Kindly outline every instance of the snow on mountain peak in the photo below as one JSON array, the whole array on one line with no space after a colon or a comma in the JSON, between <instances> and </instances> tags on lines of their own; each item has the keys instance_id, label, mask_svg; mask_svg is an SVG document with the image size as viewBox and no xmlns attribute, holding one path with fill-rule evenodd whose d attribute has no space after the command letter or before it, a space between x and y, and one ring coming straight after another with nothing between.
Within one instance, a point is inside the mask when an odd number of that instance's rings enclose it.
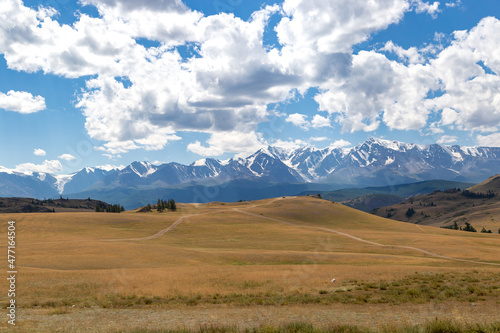
<instances>
[{"instance_id":1,"label":"snow on mountain peak","mask_svg":"<svg viewBox=\"0 0 500 333\"><path fill-rule=\"evenodd\" d=\"M82 170L86 170L84 171L88 174L89 173L94 173L95 171L95 169L91 167L86 167Z\"/></svg>"},{"instance_id":2,"label":"snow on mountain peak","mask_svg":"<svg viewBox=\"0 0 500 333\"><path fill-rule=\"evenodd\" d=\"M105 165L97 166L94 168L109 172L110 171L117 170L119 171L124 169L126 167L122 165L118 166L116 166L108 164Z\"/></svg>"},{"instance_id":3,"label":"snow on mountain peak","mask_svg":"<svg viewBox=\"0 0 500 333\"><path fill-rule=\"evenodd\" d=\"M130 169L139 176L139 177L144 178L152 174L157 171L157 168L152 165L151 163L147 162L134 162L130 165Z\"/></svg>"},{"instance_id":4,"label":"snow on mountain peak","mask_svg":"<svg viewBox=\"0 0 500 333\"><path fill-rule=\"evenodd\" d=\"M73 174L65 175L55 175L56 181L55 185L57 189L57 191L61 194L63 193L65 185L72 180L72 179L75 174L74 172Z\"/></svg>"},{"instance_id":5,"label":"snow on mountain peak","mask_svg":"<svg viewBox=\"0 0 500 333\"><path fill-rule=\"evenodd\" d=\"M196 166L206 166L206 159L201 159L196 161L191 165Z\"/></svg>"}]
</instances>

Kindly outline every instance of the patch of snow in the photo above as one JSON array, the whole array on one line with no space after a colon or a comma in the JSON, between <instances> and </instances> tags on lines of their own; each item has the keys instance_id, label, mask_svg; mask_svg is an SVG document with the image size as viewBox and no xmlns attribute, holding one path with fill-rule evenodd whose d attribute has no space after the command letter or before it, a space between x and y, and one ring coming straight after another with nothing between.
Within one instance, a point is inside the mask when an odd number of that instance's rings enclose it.
<instances>
[{"instance_id":1,"label":"patch of snow","mask_svg":"<svg viewBox=\"0 0 500 333\"><path fill-rule=\"evenodd\" d=\"M358 153L361 159L363 159L365 161L365 165L363 166L369 166L367 165L371 164L369 160L369 154L366 152L361 150L359 151L358 152Z\"/></svg>"},{"instance_id":2,"label":"patch of snow","mask_svg":"<svg viewBox=\"0 0 500 333\"><path fill-rule=\"evenodd\" d=\"M139 177L144 178L154 173L157 169L148 162L140 162L140 163L146 170L146 172L142 173L135 168L132 164L130 166L131 170L139 176Z\"/></svg>"},{"instance_id":3,"label":"patch of snow","mask_svg":"<svg viewBox=\"0 0 500 333\"><path fill-rule=\"evenodd\" d=\"M361 165L360 161L353 155L351 155L351 159L355 161L360 165Z\"/></svg>"},{"instance_id":4,"label":"patch of snow","mask_svg":"<svg viewBox=\"0 0 500 333\"><path fill-rule=\"evenodd\" d=\"M108 164L106 165L97 166L94 168L99 169L100 169L104 171L111 171L116 170L120 171L124 169L126 167L122 165L118 166L116 166Z\"/></svg>"},{"instance_id":5,"label":"patch of snow","mask_svg":"<svg viewBox=\"0 0 500 333\"><path fill-rule=\"evenodd\" d=\"M463 159L462 155L458 152L456 152L452 150L449 151L449 152L452 157L453 162L459 162L463 161Z\"/></svg>"},{"instance_id":6,"label":"patch of snow","mask_svg":"<svg viewBox=\"0 0 500 333\"><path fill-rule=\"evenodd\" d=\"M255 176L259 177L263 176L262 175L255 171L251 169L251 167L255 162L256 157L260 154L259 153L255 153L247 158L245 165ZM262 149L258 151L261 152Z\"/></svg>"},{"instance_id":7,"label":"patch of snow","mask_svg":"<svg viewBox=\"0 0 500 333\"><path fill-rule=\"evenodd\" d=\"M69 175L55 175L56 181L55 186L56 184L57 191L61 194L63 193L65 185L72 179L75 174L71 174Z\"/></svg>"},{"instance_id":8,"label":"patch of snow","mask_svg":"<svg viewBox=\"0 0 500 333\"><path fill-rule=\"evenodd\" d=\"M95 171L95 169L91 167L85 167L84 169L88 175L88 173L94 173Z\"/></svg>"},{"instance_id":9,"label":"patch of snow","mask_svg":"<svg viewBox=\"0 0 500 333\"><path fill-rule=\"evenodd\" d=\"M148 162L141 162L141 164L146 168L147 172L140 177L146 177L152 174L158 170L150 163Z\"/></svg>"},{"instance_id":10,"label":"patch of snow","mask_svg":"<svg viewBox=\"0 0 500 333\"><path fill-rule=\"evenodd\" d=\"M42 181L44 181L46 177L46 173L39 173L38 178L39 179Z\"/></svg>"},{"instance_id":11,"label":"patch of snow","mask_svg":"<svg viewBox=\"0 0 500 333\"><path fill-rule=\"evenodd\" d=\"M474 156L480 156L481 154L478 149L477 147L472 147L460 146L461 151L465 154L467 155Z\"/></svg>"},{"instance_id":12,"label":"patch of snow","mask_svg":"<svg viewBox=\"0 0 500 333\"><path fill-rule=\"evenodd\" d=\"M206 159L202 159L195 161L193 164L193 166L206 166Z\"/></svg>"},{"instance_id":13,"label":"patch of snow","mask_svg":"<svg viewBox=\"0 0 500 333\"><path fill-rule=\"evenodd\" d=\"M392 164L395 160L395 159L391 157L387 157L387 159L385 163L385 165L387 165Z\"/></svg>"}]
</instances>

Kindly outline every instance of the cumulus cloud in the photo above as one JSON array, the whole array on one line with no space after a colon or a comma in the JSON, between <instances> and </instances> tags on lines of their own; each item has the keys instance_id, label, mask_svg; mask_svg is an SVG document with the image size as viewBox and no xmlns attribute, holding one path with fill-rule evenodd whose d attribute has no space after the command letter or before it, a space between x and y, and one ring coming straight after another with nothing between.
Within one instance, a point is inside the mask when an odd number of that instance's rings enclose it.
<instances>
[{"instance_id":1,"label":"cumulus cloud","mask_svg":"<svg viewBox=\"0 0 500 333\"><path fill-rule=\"evenodd\" d=\"M330 119L328 117L324 117L318 114L316 115L314 115L312 122L311 120L311 125L313 128L330 127L331 127Z\"/></svg>"},{"instance_id":2,"label":"cumulus cloud","mask_svg":"<svg viewBox=\"0 0 500 333\"><path fill-rule=\"evenodd\" d=\"M352 145L349 141L342 139L334 141L331 145L333 147L338 147L336 148L347 147L352 146Z\"/></svg>"},{"instance_id":3,"label":"cumulus cloud","mask_svg":"<svg viewBox=\"0 0 500 333\"><path fill-rule=\"evenodd\" d=\"M435 75L442 81L441 89L446 92L441 96L434 99L435 109L442 109L442 115L441 124L446 125L452 125L461 130L472 130L486 132L498 131L500 124L500 21L492 16L484 19L475 27L469 31L457 31L454 35L455 39L450 46L445 49L431 62L435 71Z\"/></svg>"},{"instance_id":4,"label":"cumulus cloud","mask_svg":"<svg viewBox=\"0 0 500 333\"><path fill-rule=\"evenodd\" d=\"M46 154L46 152L42 149L34 149L33 153L35 154L33 155L40 156L45 156Z\"/></svg>"},{"instance_id":5,"label":"cumulus cloud","mask_svg":"<svg viewBox=\"0 0 500 333\"><path fill-rule=\"evenodd\" d=\"M287 122L289 122L296 126L300 127L306 130L309 129L310 125L310 123L306 120L307 116L307 115L296 113L292 114L291 114L284 120Z\"/></svg>"},{"instance_id":6,"label":"cumulus cloud","mask_svg":"<svg viewBox=\"0 0 500 333\"><path fill-rule=\"evenodd\" d=\"M350 52L352 46L366 40L371 33L385 28L391 24L398 22L409 8L409 4L403 0L383 1L385 0L363 1L340 0L336 1L322 0L309 1L303 0L285 0L282 7L285 16L275 28L280 44L285 45L287 52L294 53L309 49L322 53Z\"/></svg>"},{"instance_id":7,"label":"cumulus cloud","mask_svg":"<svg viewBox=\"0 0 500 333\"><path fill-rule=\"evenodd\" d=\"M476 140L478 144L482 146L493 147L500 147L500 133L493 133L495 134L483 135L477 135Z\"/></svg>"},{"instance_id":8,"label":"cumulus cloud","mask_svg":"<svg viewBox=\"0 0 500 333\"><path fill-rule=\"evenodd\" d=\"M70 154L63 154L59 156L58 159L67 161L71 161L76 159L76 157Z\"/></svg>"},{"instance_id":9,"label":"cumulus cloud","mask_svg":"<svg viewBox=\"0 0 500 333\"><path fill-rule=\"evenodd\" d=\"M451 143L456 142L458 138L457 136L449 135L442 135L437 141L438 144L447 144Z\"/></svg>"},{"instance_id":10,"label":"cumulus cloud","mask_svg":"<svg viewBox=\"0 0 500 333\"><path fill-rule=\"evenodd\" d=\"M302 141L304 140L296 139L294 140L290 138L288 141L279 139L274 141L270 143L272 146L277 147L283 148L288 150L295 149L306 146L308 142Z\"/></svg>"},{"instance_id":11,"label":"cumulus cloud","mask_svg":"<svg viewBox=\"0 0 500 333\"><path fill-rule=\"evenodd\" d=\"M34 96L28 92L16 91L10 90L5 94L0 92L0 108L8 111L12 111L24 114L34 113L45 109L46 107L44 98L40 96Z\"/></svg>"},{"instance_id":12,"label":"cumulus cloud","mask_svg":"<svg viewBox=\"0 0 500 333\"><path fill-rule=\"evenodd\" d=\"M303 114L296 113L288 115L285 121L289 122L296 126L300 127L305 130L309 130L311 128L331 127L331 123L329 117L324 117L318 114L314 115L312 120L310 122L306 119L308 116Z\"/></svg>"},{"instance_id":13,"label":"cumulus cloud","mask_svg":"<svg viewBox=\"0 0 500 333\"><path fill-rule=\"evenodd\" d=\"M58 160L45 160L42 164L24 163L16 166L14 170L15 171L23 173L32 174L33 172L40 173L49 173L51 174L61 172L63 169L61 162Z\"/></svg>"},{"instance_id":14,"label":"cumulus cloud","mask_svg":"<svg viewBox=\"0 0 500 333\"><path fill-rule=\"evenodd\" d=\"M374 131L382 123L392 129L407 130L424 128L431 113L442 116L435 130L448 126L461 130L471 130L491 133L498 130L500 122L499 72L500 68L500 24L496 18L485 18L473 30L455 32L450 45L443 49L441 45L403 48L389 41L380 50L352 52L353 46L367 40L372 34L398 22L410 10L435 16L440 12L440 3L417 0L336 0L286 0L280 5L267 6L255 12L246 21L227 13L209 16L190 9L179 0L134 1L130 0L82 0L81 4L97 7L99 18L81 14L72 26L57 23L57 12L48 8L29 9L19 0L5 0L0 3L0 49L10 69L28 72L40 71L70 78L85 77L86 85L78 94L77 106L86 118L85 127L90 137L103 142L95 148L111 158L135 149L157 150L180 138L179 131L190 131L210 134L208 141L188 144L188 150L206 156L256 148L264 144L255 132L259 123L267 120L269 104L286 101L295 92L303 94L313 86L320 91L315 97L321 111L327 111L329 116L315 115L310 122L305 115L291 114L285 120L304 129L327 127L334 123L341 124L343 131ZM23 113L35 112L45 108L44 98L21 92L10 92L0 96L0 107ZM264 45L264 31L273 28L279 41L277 46ZM274 27L268 26L272 14L281 16ZM382 52L390 52L399 56L397 61L390 60ZM156 46L144 47L140 39L150 40ZM449 7L461 1L445 3Z\"/></svg>"},{"instance_id":15,"label":"cumulus cloud","mask_svg":"<svg viewBox=\"0 0 500 333\"><path fill-rule=\"evenodd\" d=\"M231 132L219 132L213 133L207 141L208 147L203 145L200 141L196 141L188 145L187 150L203 156L217 156L226 152L233 153L241 153L243 154L252 153L266 145L260 141L255 132L250 132L246 133L237 131Z\"/></svg>"},{"instance_id":16,"label":"cumulus cloud","mask_svg":"<svg viewBox=\"0 0 500 333\"><path fill-rule=\"evenodd\" d=\"M417 64L406 65L388 59L383 55L373 51L362 51L353 57L353 63L349 76L344 80L331 81L321 86L324 90L315 96L320 110L327 111L335 116L336 121L341 124L343 131L372 131L378 128L381 120L389 127L395 129L419 129L425 125L430 109L425 100L429 91L438 87L438 81L434 76L429 66Z\"/></svg>"},{"instance_id":17,"label":"cumulus cloud","mask_svg":"<svg viewBox=\"0 0 500 333\"><path fill-rule=\"evenodd\" d=\"M436 18L438 13L442 11L439 9L440 3L436 1L432 3L421 1L423 0L412 0L411 2L413 7L414 7L416 13L426 13L430 15L434 18Z\"/></svg>"},{"instance_id":18,"label":"cumulus cloud","mask_svg":"<svg viewBox=\"0 0 500 333\"><path fill-rule=\"evenodd\" d=\"M419 63L423 63L425 60L416 47L410 47L409 49L405 49L400 46L396 45L391 41L388 41L379 51L384 51L391 52L397 55L400 59L408 62L414 64Z\"/></svg>"}]
</instances>

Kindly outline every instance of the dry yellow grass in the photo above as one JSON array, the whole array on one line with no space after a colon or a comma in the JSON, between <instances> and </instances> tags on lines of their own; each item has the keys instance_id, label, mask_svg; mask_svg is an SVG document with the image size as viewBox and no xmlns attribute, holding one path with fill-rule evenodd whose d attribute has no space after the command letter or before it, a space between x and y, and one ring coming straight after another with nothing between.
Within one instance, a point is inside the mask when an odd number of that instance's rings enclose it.
<instances>
[{"instance_id":1,"label":"dry yellow grass","mask_svg":"<svg viewBox=\"0 0 500 333\"><path fill-rule=\"evenodd\" d=\"M27 331L43 323L44 331L50 331L51 316L66 316L76 320L90 308L103 315L109 310L115 317L117 309L131 307L141 311L179 311L185 307L212 311L243 306L256 309L266 304L271 307L301 309L304 313L322 306L348 307L358 303L369 316L392 307L394 313L402 312L405 304L442 304L465 309L472 302L488 303L490 313L500 310L498 299L500 291L500 266L479 263L500 263L500 234L476 234L408 224L385 219L325 201L306 197L226 204L214 203L203 205L181 204L176 213L74 213L2 215L1 229L7 230L7 220L17 220L18 301L21 306L20 323ZM416 247L444 256L478 261L464 262L437 257L408 248L376 245L371 243ZM159 237L141 240L119 240L147 237L167 228L183 216L181 223ZM325 228L358 237L368 242L324 230ZM286 311L275 310L283 315L276 322L286 321ZM124 325L105 325L111 331ZM5 292L0 298L4 305L7 300ZM134 327L132 317L126 327ZM338 280L334 285L329 282L334 277ZM5 249L5 236L0 243Z\"/></svg>"}]
</instances>

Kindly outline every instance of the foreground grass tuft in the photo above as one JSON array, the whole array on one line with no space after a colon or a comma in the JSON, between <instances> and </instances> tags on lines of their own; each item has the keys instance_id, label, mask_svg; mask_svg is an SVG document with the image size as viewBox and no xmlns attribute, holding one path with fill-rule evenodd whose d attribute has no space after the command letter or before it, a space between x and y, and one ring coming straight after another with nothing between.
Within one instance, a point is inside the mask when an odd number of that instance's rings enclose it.
<instances>
[{"instance_id":1,"label":"foreground grass tuft","mask_svg":"<svg viewBox=\"0 0 500 333\"><path fill-rule=\"evenodd\" d=\"M268 326L262 326L255 328L247 328L243 329L232 326L203 326L196 330L183 329L171 330L160 330L137 329L130 331L118 331L121 333L238 333L242 332L247 333L376 333L380 332L385 333L460 333L464 332L471 333L500 333L500 322L487 325L475 324L462 324L446 319L439 319L437 318L422 325L410 326L411 325L401 326L382 326L378 328L367 328L354 325L333 325L326 328L320 328L314 327L311 323L299 322L286 324L280 327Z\"/></svg>"}]
</instances>

